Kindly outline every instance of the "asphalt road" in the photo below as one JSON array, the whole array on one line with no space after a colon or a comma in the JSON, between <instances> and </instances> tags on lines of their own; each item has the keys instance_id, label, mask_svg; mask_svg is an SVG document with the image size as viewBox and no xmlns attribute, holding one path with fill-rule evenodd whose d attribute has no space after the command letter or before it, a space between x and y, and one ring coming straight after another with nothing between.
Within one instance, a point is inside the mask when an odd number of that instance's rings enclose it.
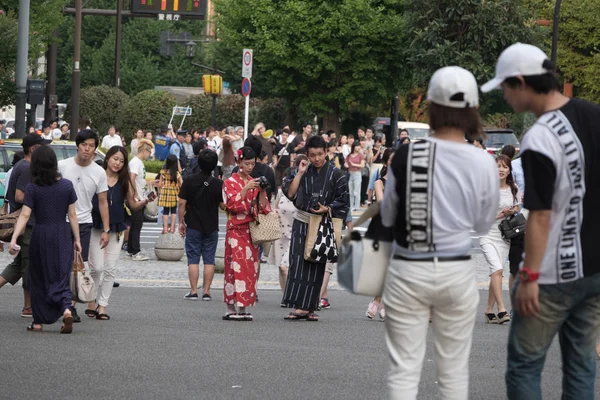
<instances>
[{"instance_id":1,"label":"asphalt road","mask_svg":"<svg viewBox=\"0 0 600 400\"><path fill-rule=\"evenodd\" d=\"M279 307L280 295L279 291L260 291L260 304L252 310L256 320L252 322L221 321L225 306L219 301L193 302L181 299L186 290L170 288L118 288L113 292L110 322L84 318L71 335L59 335L59 325L46 326L43 334L26 332L25 327L29 321L19 317L23 294L18 286L0 289L0 340L2 344L0 370L0 399L233 399L383 399L386 395L385 379L388 363L384 341L384 323L363 317L369 299L339 291L331 292L332 309L320 312L321 321L315 323L283 321L286 310ZM508 326L485 325L482 317L477 319L471 362L470 399L504 399L505 350ZM548 357L543 377L544 399L559 399L561 387L560 357L554 342ZM438 399L430 334L420 387L420 399ZM488 296L482 290L479 315L483 315L483 300Z\"/></svg>"}]
</instances>

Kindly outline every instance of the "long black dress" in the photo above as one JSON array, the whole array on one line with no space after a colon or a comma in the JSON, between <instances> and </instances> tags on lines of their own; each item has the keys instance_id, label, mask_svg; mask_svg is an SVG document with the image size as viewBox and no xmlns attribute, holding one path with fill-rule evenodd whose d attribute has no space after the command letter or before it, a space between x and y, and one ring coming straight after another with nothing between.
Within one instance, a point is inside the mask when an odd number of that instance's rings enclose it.
<instances>
[{"instance_id":1,"label":"long black dress","mask_svg":"<svg viewBox=\"0 0 600 400\"><path fill-rule=\"evenodd\" d=\"M73 242L70 225L66 221L69 205L76 202L77 197L71 181L65 179L61 179L51 186L42 186L32 183L27 186L23 204L31 208L36 222L33 229L29 251L30 262L29 271L30 292L33 316L33 323L38 324L50 324L55 322L62 316L65 309L71 306L72 297L69 285L70 272L72 267L73 257Z\"/></svg>"},{"instance_id":2,"label":"long black dress","mask_svg":"<svg viewBox=\"0 0 600 400\"><path fill-rule=\"evenodd\" d=\"M289 269L283 301L286 306L303 310L315 311L319 305L321 287L323 282L326 264L311 262L304 260L304 250L308 227L308 224L295 219L292 228ZM345 220L349 211L349 198L347 178L343 172L328 162L318 171L311 164L303 177L295 197L290 199L298 209L308 212L315 207L317 202L331 208L332 216ZM297 169L294 169L284 180L282 188L285 195L289 198L287 194L291 183L297 174Z\"/></svg>"}]
</instances>

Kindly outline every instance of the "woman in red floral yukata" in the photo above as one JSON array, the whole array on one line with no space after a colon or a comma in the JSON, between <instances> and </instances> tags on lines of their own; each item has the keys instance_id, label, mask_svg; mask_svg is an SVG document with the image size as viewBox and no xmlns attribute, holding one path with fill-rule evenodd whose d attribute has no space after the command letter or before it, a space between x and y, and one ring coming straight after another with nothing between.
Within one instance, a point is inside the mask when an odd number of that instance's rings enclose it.
<instances>
[{"instance_id":1,"label":"woman in red floral yukata","mask_svg":"<svg viewBox=\"0 0 600 400\"><path fill-rule=\"evenodd\" d=\"M223 319L230 320L253 321L252 315L246 312L246 307L253 306L256 301L256 289L257 273L259 265L258 247L252 244L248 223L254 220L253 216L256 212L253 207L258 203L259 212L266 214L270 211L270 207L265 190L260 188L258 179L252 179L250 175L254 167L257 156L250 147L243 147L236 152L239 170L224 182L223 190L228 218L226 230L224 267L224 301L227 306L227 312Z\"/></svg>"}]
</instances>

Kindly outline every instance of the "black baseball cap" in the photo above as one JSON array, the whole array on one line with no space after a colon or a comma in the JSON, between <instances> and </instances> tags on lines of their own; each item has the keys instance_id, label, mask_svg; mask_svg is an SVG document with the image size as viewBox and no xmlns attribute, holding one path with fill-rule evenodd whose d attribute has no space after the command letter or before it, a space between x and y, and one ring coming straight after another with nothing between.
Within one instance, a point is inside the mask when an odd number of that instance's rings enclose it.
<instances>
[{"instance_id":1,"label":"black baseball cap","mask_svg":"<svg viewBox=\"0 0 600 400\"><path fill-rule=\"evenodd\" d=\"M165 124L160 127L160 131L161 133L165 133L169 131L169 129L168 125Z\"/></svg>"},{"instance_id":2,"label":"black baseball cap","mask_svg":"<svg viewBox=\"0 0 600 400\"><path fill-rule=\"evenodd\" d=\"M41 144L42 145L47 145L51 143L51 140L47 140L43 138L39 135L35 133L30 133L32 134L28 134L23 138L22 142L22 146L24 150L24 151L35 145Z\"/></svg>"}]
</instances>

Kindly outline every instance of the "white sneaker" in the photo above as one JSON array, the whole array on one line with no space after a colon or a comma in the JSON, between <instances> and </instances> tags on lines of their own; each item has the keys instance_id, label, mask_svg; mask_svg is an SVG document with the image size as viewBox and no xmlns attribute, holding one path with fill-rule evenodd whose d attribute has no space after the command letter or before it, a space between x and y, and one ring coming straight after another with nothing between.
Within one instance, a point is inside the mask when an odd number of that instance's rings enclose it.
<instances>
[{"instance_id":1,"label":"white sneaker","mask_svg":"<svg viewBox=\"0 0 600 400\"><path fill-rule=\"evenodd\" d=\"M145 261L149 259L148 257L141 254L142 253L138 253L134 255L132 255L131 259L134 261Z\"/></svg>"}]
</instances>

